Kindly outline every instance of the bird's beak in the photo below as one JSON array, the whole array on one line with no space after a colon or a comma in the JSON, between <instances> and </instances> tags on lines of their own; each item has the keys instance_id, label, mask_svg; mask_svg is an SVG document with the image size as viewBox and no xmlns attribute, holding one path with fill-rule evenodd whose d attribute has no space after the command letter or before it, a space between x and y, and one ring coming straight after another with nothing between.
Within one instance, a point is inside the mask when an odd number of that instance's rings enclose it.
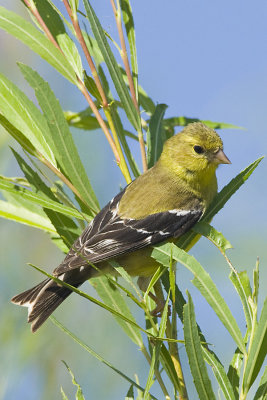
<instances>
[{"instance_id":1,"label":"bird's beak","mask_svg":"<svg viewBox=\"0 0 267 400\"><path fill-rule=\"evenodd\" d=\"M215 159L218 164L231 164L231 162L228 158L223 151L223 150L220 149L216 154L215 152Z\"/></svg>"}]
</instances>

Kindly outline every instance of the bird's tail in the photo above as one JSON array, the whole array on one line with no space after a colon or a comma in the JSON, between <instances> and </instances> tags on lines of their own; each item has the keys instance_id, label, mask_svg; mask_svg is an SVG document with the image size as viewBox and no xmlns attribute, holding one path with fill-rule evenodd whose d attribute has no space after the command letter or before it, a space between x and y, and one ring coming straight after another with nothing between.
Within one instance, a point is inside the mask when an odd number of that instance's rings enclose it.
<instances>
[{"instance_id":1,"label":"bird's tail","mask_svg":"<svg viewBox=\"0 0 267 400\"><path fill-rule=\"evenodd\" d=\"M55 282L48 278L36 286L12 298L11 301L16 304L23 306L28 307L28 321L31 325L32 332L35 332L47 319L53 312L72 292L71 290L65 287L59 285Z\"/></svg>"}]
</instances>

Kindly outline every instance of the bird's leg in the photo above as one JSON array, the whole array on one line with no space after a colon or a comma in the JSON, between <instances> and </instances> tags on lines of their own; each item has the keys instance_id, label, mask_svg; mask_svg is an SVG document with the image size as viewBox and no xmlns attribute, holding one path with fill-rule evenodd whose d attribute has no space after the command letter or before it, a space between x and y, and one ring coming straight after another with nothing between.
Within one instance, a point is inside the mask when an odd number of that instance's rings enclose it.
<instances>
[{"instance_id":1,"label":"bird's leg","mask_svg":"<svg viewBox=\"0 0 267 400\"><path fill-rule=\"evenodd\" d=\"M148 294L151 299L156 303L156 307L151 311L151 315L157 317L161 317L162 315L163 310L166 303L163 294L160 281L157 281L154 286L155 294L155 296L153 293L149 292ZM151 277L139 277L137 283L140 289L144 292L146 292L147 288L148 288ZM171 313L169 305L168 315L172 314Z\"/></svg>"}]
</instances>

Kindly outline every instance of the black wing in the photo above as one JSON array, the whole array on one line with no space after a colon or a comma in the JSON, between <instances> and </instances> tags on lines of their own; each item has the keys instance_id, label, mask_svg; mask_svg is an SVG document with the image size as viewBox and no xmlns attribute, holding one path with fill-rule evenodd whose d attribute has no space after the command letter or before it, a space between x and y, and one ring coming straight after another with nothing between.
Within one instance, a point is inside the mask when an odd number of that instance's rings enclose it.
<instances>
[{"instance_id":1,"label":"black wing","mask_svg":"<svg viewBox=\"0 0 267 400\"><path fill-rule=\"evenodd\" d=\"M119 203L124 191L122 191L107 204L87 227L81 235L75 242L63 262L54 270L54 274L58 275L79 267L88 265L87 262L96 263L122 255L145 247L151 245L159 243L171 237L178 237L186 232L199 220L203 213L203 209L199 203L199 208L192 210L172 210L153 214L138 220L121 218L118 214L118 209Z\"/></svg>"}]
</instances>

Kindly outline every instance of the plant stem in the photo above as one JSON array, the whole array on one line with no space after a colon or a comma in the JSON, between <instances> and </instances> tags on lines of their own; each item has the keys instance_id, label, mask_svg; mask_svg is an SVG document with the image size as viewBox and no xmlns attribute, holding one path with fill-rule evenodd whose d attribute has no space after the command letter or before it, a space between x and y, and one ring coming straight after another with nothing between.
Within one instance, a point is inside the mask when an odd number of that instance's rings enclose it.
<instances>
[{"instance_id":1,"label":"plant stem","mask_svg":"<svg viewBox=\"0 0 267 400\"><path fill-rule=\"evenodd\" d=\"M97 119L99 124L103 131L111 147L116 159L117 164L120 165L121 160L117 149L113 139L112 138L107 126L104 121L96 106L88 92L86 88L84 83L77 77L78 83L77 85L80 90L86 99L90 107L94 113Z\"/></svg>"},{"instance_id":2,"label":"plant stem","mask_svg":"<svg viewBox=\"0 0 267 400\"><path fill-rule=\"evenodd\" d=\"M169 395L165 385L159 372L156 368L154 372L155 374L155 376L161 388L166 400L170 400L170 395ZM145 347L146 346L144 346L140 348L141 351L145 357L149 365L151 364L151 358Z\"/></svg>"},{"instance_id":3,"label":"plant stem","mask_svg":"<svg viewBox=\"0 0 267 400\"><path fill-rule=\"evenodd\" d=\"M103 108L108 107L108 102L106 96L99 78L98 74L91 56L86 45L79 23L77 16L77 14L73 13L71 9L67 0L63 0L63 2L70 18L72 22L76 35L77 38L81 46L86 58L91 71L98 90L101 96L102 100L102 104Z\"/></svg>"},{"instance_id":4,"label":"plant stem","mask_svg":"<svg viewBox=\"0 0 267 400\"><path fill-rule=\"evenodd\" d=\"M180 387L179 396L180 394L180 400L188 400L188 396L184 378L178 350L178 346L177 342L169 342L168 344L170 352L170 355L174 365L177 376L179 381ZM164 302L165 300L163 293L162 288L160 281L157 281L154 287L155 292L156 296L159 300ZM176 333L176 328L174 332L173 330L169 318L167 319L166 330L166 334L168 338L178 339L176 338L178 337L172 337L173 333ZM173 312L175 312L174 308L173 307Z\"/></svg>"}]
</instances>

